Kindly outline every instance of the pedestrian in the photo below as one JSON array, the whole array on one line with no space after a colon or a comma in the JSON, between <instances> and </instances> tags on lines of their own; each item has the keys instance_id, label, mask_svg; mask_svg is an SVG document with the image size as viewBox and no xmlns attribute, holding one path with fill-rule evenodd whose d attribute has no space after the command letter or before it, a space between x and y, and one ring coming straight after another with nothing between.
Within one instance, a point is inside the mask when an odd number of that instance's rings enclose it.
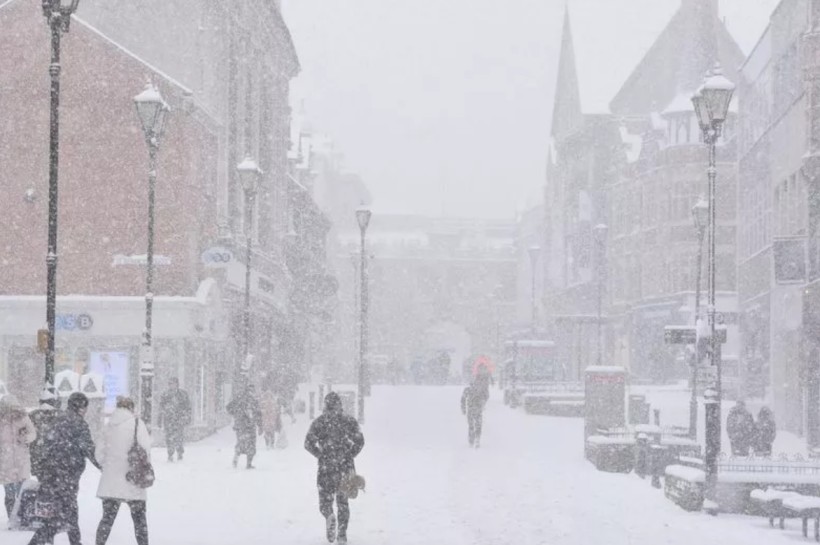
<instances>
[{"instance_id":1,"label":"pedestrian","mask_svg":"<svg viewBox=\"0 0 820 545\"><path fill-rule=\"evenodd\" d=\"M160 405L159 426L164 429L169 462L173 462L175 452L178 461L182 461L184 453L184 437L185 429L191 422L191 406L188 393L179 387L179 381L176 377L172 377L169 382L169 389L161 396Z\"/></svg>"},{"instance_id":2,"label":"pedestrian","mask_svg":"<svg viewBox=\"0 0 820 545\"><path fill-rule=\"evenodd\" d=\"M151 439L146 426L135 414L135 403L130 397L117 397L116 407L104 429L102 440L97 449L97 458L102 466L102 472L96 496L102 500L103 514L98 526L96 536L96 545L105 545L109 536L120 507L123 502L127 503L130 510L138 545L148 545L148 532L146 512L146 490L131 483L126 476L130 469L129 452L135 441L150 455Z\"/></svg>"},{"instance_id":3,"label":"pedestrian","mask_svg":"<svg viewBox=\"0 0 820 545\"><path fill-rule=\"evenodd\" d=\"M271 450L275 446L276 434L282 431L281 409L279 397L268 387L263 390L260 402L261 418L261 424L266 447Z\"/></svg>"},{"instance_id":4,"label":"pedestrian","mask_svg":"<svg viewBox=\"0 0 820 545\"><path fill-rule=\"evenodd\" d=\"M44 451L45 438L50 436L54 433L56 419L63 413L59 410L60 406L60 399L56 391L53 387L47 387L41 393L39 399L39 407L30 413L30 417L36 429L36 437L34 441L30 446L30 451L32 474L40 479L40 470L43 465L45 460Z\"/></svg>"},{"instance_id":5,"label":"pedestrian","mask_svg":"<svg viewBox=\"0 0 820 545\"><path fill-rule=\"evenodd\" d=\"M234 419L234 428L236 436L235 454L233 460L233 467L237 467L240 455L246 455L246 469L254 469L253 460L256 453L256 446L257 428L261 432L261 410L252 385L245 385L225 408Z\"/></svg>"},{"instance_id":6,"label":"pedestrian","mask_svg":"<svg viewBox=\"0 0 820 545\"><path fill-rule=\"evenodd\" d=\"M4 485L5 499L5 507L7 515L10 519L16 498L19 494L24 481L31 476L31 468L29 446L36 437L36 429L26 412L13 395L5 395L0 400L0 484Z\"/></svg>"},{"instance_id":7,"label":"pedestrian","mask_svg":"<svg viewBox=\"0 0 820 545\"><path fill-rule=\"evenodd\" d=\"M44 520L43 524L35 533L28 545L43 545L52 543L57 531L67 530L70 545L81 545L81 535L78 523L78 505L77 500L80 478L86 467L86 458L99 468L99 464L96 460L94 444L89 427L84 418L88 407L88 398L84 393L76 392L70 395L67 402L67 409L59 414L55 420L54 427L43 439L41 454L43 458L39 471L38 478L40 485L37 495L37 503Z\"/></svg>"},{"instance_id":8,"label":"pedestrian","mask_svg":"<svg viewBox=\"0 0 820 545\"><path fill-rule=\"evenodd\" d=\"M773 444L776 437L776 424L773 413L769 407L763 406L760 410L755 424L754 443L754 453L759 456L770 457L772 453Z\"/></svg>"},{"instance_id":9,"label":"pedestrian","mask_svg":"<svg viewBox=\"0 0 820 545\"><path fill-rule=\"evenodd\" d=\"M730 411L727 418L727 433L730 440L732 452L733 456L748 456L754 437L755 427L754 418L747 409L743 400L738 400L736 404Z\"/></svg>"},{"instance_id":10,"label":"pedestrian","mask_svg":"<svg viewBox=\"0 0 820 545\"><path fill-rule=\"evenodd\" d=\"M461 399L461 409L463 414L467 416L468 426L468 442L471 447L479 448L483 424L483 411L489 396L489 392L485 389L485 385L476 378L473 382L464 389Z\"/></svg>"},{"instance_id":11,"label":"pedestrian","mask_svg":"<svg viewBox=\"0 0 820 545\"><path fill-rule=\"evenodd\" d=\"M341 544L347 543L347 532L350 515L348 497L342 490L343 481L355 477L354 458L360 453L364 445L364 438L357 422L353 417L344 414L341 399L336 392L330 392L324 399L324 412L311 424L305 440L305 449L318 459L317 481L320 512L325 519L326 535L329 542L336 540ZM338 512L338 521L334 513L334 498Z\"/></svg>"}]
</instances>

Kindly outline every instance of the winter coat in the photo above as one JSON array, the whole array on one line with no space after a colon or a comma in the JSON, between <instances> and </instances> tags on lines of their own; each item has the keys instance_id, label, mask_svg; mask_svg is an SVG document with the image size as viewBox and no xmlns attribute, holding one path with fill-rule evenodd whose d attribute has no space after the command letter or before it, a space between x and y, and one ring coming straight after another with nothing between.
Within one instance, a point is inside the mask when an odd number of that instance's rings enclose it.
<instances>
[{"instance_id":1,"label":"winter coat","mask_svg":"<svg viewBox=\"0 0 820 545\"><path fill-rule=\"evenodd\" d=\"M317 484L323 490L337 490L343 476L355 471L354 458L362 451L364 444L364 438L357 421L352 417L344 414L340 403L338 407L325 407L325 412L312 423L307 434L304 446L318 461Z\"/></svg>"},{"instance_id":2,"label":"winter coat","mask_svg":"<svg viewBox=\"0 0 820 545\"><path fill-rule=\"evenodd\" d=\"M111 415L104 429L102 439L97 449L97 458L103 467L96 497L102 498L115 499L128 501L133 500L146 501L146 489L138 487L127 481L126 474L129 470L128 453L133 444L136 424L137 430L137 443L146 450L150 459L151 438L145 425L142 421L137 419L133 413L125 409L117 408Z\"/></svg>"},{"instance_id":3,"label":"winter coat","mask_svg":"<svg viewBox=\"0 0 820 545\"><path fill-rule=\"evenodd\" d=\"M191 405L187 392L178 388L175 390L170 390L164 393L160 401L160 427L164 427L171 430L182 430L191 423Z\"/></svg>"},{"instance_id":4,"label":"winter coat","mask_svg":"<svg viewBox=\"0 0 820 545\"><path fill-rule=\"evenodd\" d=\"M766 456L770 456L772 452L772 448L776 435L776 424L771 411L761 409L757 422L755 423L754 452L759 455Z\"/></svg>"},{"instance_id":5,"label":"winter coat","mask_svg":"<svg viewBox=\"0 0 820 545\"><path fill-rule=\"evenodd\" d=\"M755 427L754 420L751 414L744 407L738 406L734 406L730 411L727 418L727 431L733 450L742 454L747 454L749 449L752 445L754 439Z\"/></svg>"},{"instance_id":6,"label":"winter coat","mask_svg":"<svg viewBox=\"0 0 820 545\"><path fill-rule=\"evenodd\" d=\"M280 431L282 426L281 419L281 409L278 399L272 394L263 395L260 403L261 417L261 427L265 433L275 433Z\"/></svg>"},{"instance_id":7,"label":"winter coat","mask_svg":"<svg viewBox=\"0 0 820 545\"><path fill-rule=\"evenodd\" d=\"M67 483L77 483L86 467L86 459L91 460L93 464L98 466L95 456L95 447L89 427L82 415L72 410L59 411L53 423L53 428L47 431L42 438L41 453L42 459L38 476L43 475L48 481L53 479Z\"/></svg>"},{"instance_id":8,"label":"winter coat","mask_svg":"<svg viewBox=\"0 0 820 545\"><path fill-rule=\"evenodd\" d=\"M230 401L226 408L228 413L234 418L234 428L238 433L251 434L255 434L257 427L261 425L261 411L258 400L251 394L246 393L236 397Z\"/></svg>"},{"instance_id":9,"label":"winter coat","mask_svg":"<svg viewBox=\"0 0 820 545\"><path fill-rule=\"evenodd\" d=\"M55 424L61 411L47 403L42 403L39 408L31 412L29 416L36 430L36 437L34 441L30 446L31 467L32 473L38 477L45 462L45 451L44 447L45 437L49 437L55 429Z\"/></svg>"},{"instance_id":10,"label":"winter coat","mask_svg":"<svg viewBox=\"0 0 820 545\"><path fill-rule=\"evenodd\" d=\"M15 410L0 410L0 484L6 484L22 482L31 476L31 468L29 446L36 437L36 430L32 422L23 409L19 408Z\"/></svg>"},{"instance_id":11,"label":"winter coat","mask_svg":"<svg viewBox=\"0 0 820 545\"><path fill-rule=\"evenodd\" d=\"M488 399L488 392L485 391L481 385L472 384L464 389L461 399L461 405L462 413L467 414L471 414L482 411Z\"/></svg>"}]
</instances>

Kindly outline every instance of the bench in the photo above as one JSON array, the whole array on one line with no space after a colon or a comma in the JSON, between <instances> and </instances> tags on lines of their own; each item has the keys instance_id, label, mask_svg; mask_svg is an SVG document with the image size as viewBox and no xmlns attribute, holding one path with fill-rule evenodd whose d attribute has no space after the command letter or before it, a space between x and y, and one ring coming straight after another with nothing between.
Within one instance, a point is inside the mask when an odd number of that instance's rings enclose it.
<instances>
[{"instance_id":1,"label":"bench","mask_svg":"<svg viewBox=\"0 0 820 545\"><path fill-rule=\"evenodd\" d=\"M808 496L804 496L798 494L782 499L783 508L789 512L794 514L795 517L802 519L802 529L804 537L808 537L808 519L814 519L814 536L816 541L820 542L820 497Z\"/></svg>"},{"instance_id":2,"label":"bench","mask_svg":"<svg viewBox=\"0 0 820 545\"><path fill-rule=\"evenodd\" d=\"M768 517L770 526L774 527L775 523L775 519L779 519L779 529L785 529L785 519L790 515L790 511L783 506L783 500L787 498L801 495L796 492L789 490L781 490L769 488L765 490L759 489L753 490L750 495L750 500L755 503L764 515Z\"/></svg>"}]
</instances>

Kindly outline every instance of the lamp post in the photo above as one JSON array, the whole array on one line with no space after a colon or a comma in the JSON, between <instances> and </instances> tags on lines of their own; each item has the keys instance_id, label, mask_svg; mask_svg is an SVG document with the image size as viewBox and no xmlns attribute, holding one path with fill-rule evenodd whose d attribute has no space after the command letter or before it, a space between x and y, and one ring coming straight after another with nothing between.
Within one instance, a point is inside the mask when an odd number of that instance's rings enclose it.
<instances>
[{"instance_id":1,"label":"lamp post","mask_svg":"<svg viewBox=\"0 0 820 545\"><path fill-rule=\"evenodd\" d=\"M536 245L529 247L528 251L531 267L531 323L532 333L535 334L537 325L537 298L536 289L537 269L537 265L541 251L540 247Z\"/></svg>"},{"instance_id":2,"label":"lamp post","mask_svg":"<svg viewBox=\"0 0 820 545\"><path fill-rule=\"evenodd\" d=\"M251 364L251 319L250 296L253 224L253 207L260 179L263 172L249 155L236 166L244 193L244 232L246 244L244 310L243 314L244 324L244 360L240 368L240 374L246 377L249 372Z\"/></svg>"},{"instance_id":3,"label":"lamp post","mask_svg":"<svg viewBox=\"0 0 820 545\"><path fill-rule=\"evenodd\" d=\"M61 35L69 31L70 18L77 8L80 0L42 0L42 8L51 32L51 59L49 70L51 83L50 88L49 190L48 199L48 234L46 263L47 267L46 318L48 336L45 349L45 388L54 387L55 338L56 326L56 279L57 273L58 193L59 137L59 106L61 65L60 60L60 45Z\"/></svg>"},{"instance_id":4,"label":"lamp post","mask_svg":"<svg viewBox=\"0 0 820 545\"><path fill-rule=\"evenodd\" d=\"M358 384L358 423L364 423L364 397L366 392L368 379L366 358L367 350L367 332L368 292L365 249L366 233L372 213L368 208L361 206L356 211L356 217L360 230L360 247L361 251L360 258L360 330Z\"/></svg>"},{"instance_id":5,"label":"lamp post","mask_svg":"<svg viewBox=\"0 0 820 545\"><path fill-rule=\"evenodd\" d=\"M605 224L597 224L593 229L594 237L596 242L597 250L596 272L597 278L597 365L601 367L602 363L603 336L602 317L603 293L603 282L604 278L603 271L603 266L605 254L605 246L609 227Z\"/></svg>"},{"instance_id":6,"label":"lamp post","mask_svg":"<svg viewBox=\"0 0 820 545\"><path fill-rule=\"evenodd\" d=\"M148 186L148 223L146 265L145 324L140 362L141 417L150 428L152 420L152 391L154 372L154 354L152 340L153 278L154 229L155 213L156 160L160 140L163 135L169 107L153 84L148 83L143 91L134 98L135 107L142 127L149 153Z\"/></svg>"},{"instance_id":7,"label":"lamp post","mask_svg":"<svg viewBox=\"0 0 820 545\"><path fill-rule=\"evenodd\" d=\"M697 323L700 317L701 281L702 267L703 247L703 241L709 221L709 204L702 196L692 208L693 220L696 228L698 245L697 256L696 284L694 308L695 325L697 328ZM698 360L697 349L695 349L692 356L691 373L691 389L689 423L689 438L695 440L697 437L697 415L698 411L697 392L697 387L698 367L700 363Z\"/></svg>"},{"instance_id":8,"label":"lamp post","mask_svg":"<svg viewBox=\"0 0 820 545\"><path fill-rule=\"evenodd\" d=\"M703 84L695 93L692 100L704 140L709 150L709 162L707 170L709 189L709 216L708 243L709 253L708 274L709 278L708 293L708 311L710 354L710 364L716 371L716 383L704 393L706 413L705 417L706 435L705 461L706 477L706 497L709 501L707 509L716 510L715 497L717 478L717 461L721 448L721 362L718 356L720 347L716 337L716 179L717 172L716 161L716 145L728 113L735 85L723 75L720 66L716 65L715 69L707 75Z\"/></svg>"}]
</instances>

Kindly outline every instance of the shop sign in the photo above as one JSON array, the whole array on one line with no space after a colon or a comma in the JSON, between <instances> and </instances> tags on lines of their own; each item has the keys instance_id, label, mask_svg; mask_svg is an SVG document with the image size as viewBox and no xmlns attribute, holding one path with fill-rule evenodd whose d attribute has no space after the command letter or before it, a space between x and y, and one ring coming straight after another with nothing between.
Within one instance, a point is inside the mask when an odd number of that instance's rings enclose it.
<instances>
[{"instance_id":1,"label":"shop sign","mask_svg":"<svg viewBox=\"0 0 820 545\"><path fill-rule=\"evenodd\" d=\"M204 266L210 268L216 268L225 267L230 263L234 261L234 257L232 252L230 249L222 247L213 247L204 251L201 255L201 260Z\"/></svg>"},{"instance_id":2,"label":"shop sign","mask_svg":"<svg viewBox=\"0 0 820 545\"><path fill-rule=\"evenodd\" d=\"M55 325L56 330L69 331L86 331L91 329L93 325L93 319L90 314L83 313L79 314L56 314Z\"/></svg>"}]
</instances>

